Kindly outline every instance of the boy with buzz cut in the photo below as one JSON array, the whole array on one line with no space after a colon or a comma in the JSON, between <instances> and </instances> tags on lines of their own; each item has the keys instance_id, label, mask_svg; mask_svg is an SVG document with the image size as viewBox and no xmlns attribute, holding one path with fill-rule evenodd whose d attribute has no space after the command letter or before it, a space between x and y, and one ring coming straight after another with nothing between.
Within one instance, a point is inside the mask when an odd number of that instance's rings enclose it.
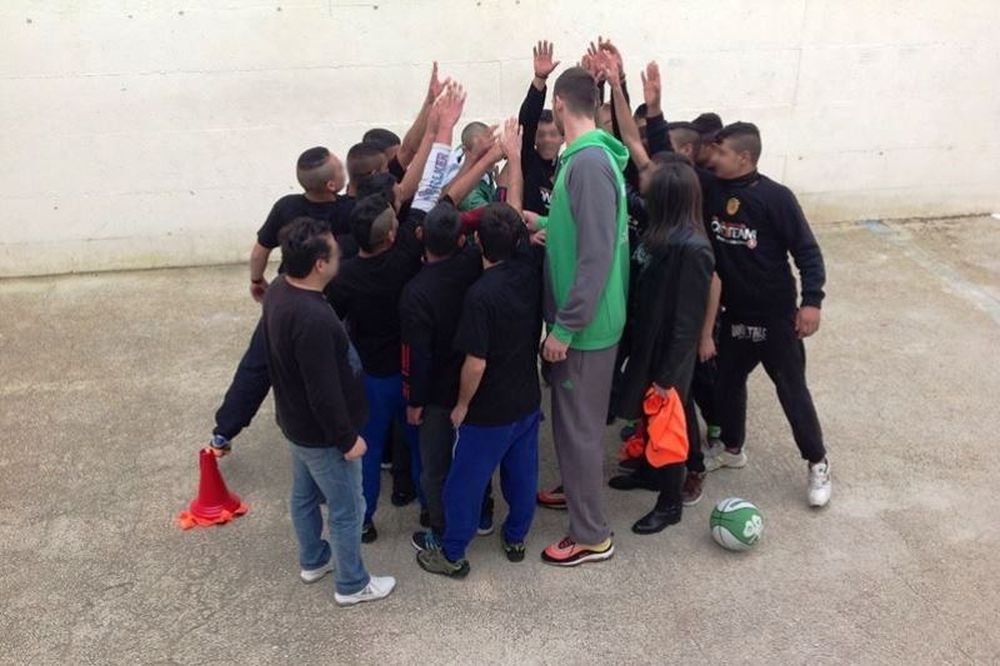
<instances>
[{"instance_id":1,"label":"boy with buzz cut","mask_svg":"<svg viewBox=\"0 0 1000 666\"><path fill-rule=\"evenodd\" d=\"M470 569L465 550L476 533L482 497L495 470L499 467L502 492L510 510L501 532L504 551L511 562L521 562L525 554L525 540L533 519L538 472L538 434L541 398L537 367L537 358L541 320L541 276L544 251L530 242L525 226L516 210L506 203L495 203L485 208L476 237L482 248L483 275L466 293L454 346L464 356L457 402L449 418L458 431L453 448L453 458L443 493L445 527L440 549L425 549L417 553L417 562L425 571L456 578L466 577Z\"/></svg>"}]
</instances>

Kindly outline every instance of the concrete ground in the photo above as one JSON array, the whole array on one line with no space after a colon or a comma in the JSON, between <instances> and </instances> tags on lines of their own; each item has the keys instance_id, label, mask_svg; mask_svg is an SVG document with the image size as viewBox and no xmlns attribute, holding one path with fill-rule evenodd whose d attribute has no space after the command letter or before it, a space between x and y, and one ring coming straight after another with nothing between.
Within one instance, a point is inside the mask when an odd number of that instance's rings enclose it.
<instances>
[{"instance_id":1,"label":"concrete ground","mask_svg":"<svg viewBox=\"0 0 1000 666\"><path fill-rule=\"evenodd\" d=\"M298 582L294 537L288 516L289 459L274 422L271 400L222 465L227 481L251 505L250 514L225 527L180 531L174 519L197 489L197 450L209 437L213 414L257 317L243 267L93 275L0 282L0 662L9 663L710 663L1000 663L1000 520L994 512L997 495L996 434L999 430L1000 221L988 217L934 222L846 224L817 229L829 266L828 296L821 333L808 342L811 384L831 452L835 481L834 501L826 510L812 511L804 505L805 465L799 458L767 377L760 370L752 377L747 469L712 474L706 499L660 536L637 537L627 529L654 501L650 492L606 493L619 548L613 561L572 570L549 569L537 556L546 543L563 535L565 514L539 510L524 564L506 563L496 536L478 539L471 549L472 574L463 582L430 576L417 568L408 540L418 511L383 505L376 518L382 537L364 551L371 571L398 576L398 591L387 601L346 610L334 606L330 581L309 587ZM707 526L712 504L732 494L754 500L765 514L766 534L756 549L740 556L713 544ZM548 429L541 445L544 483L557 478ZM610 472L617 441L609 429L607 447Z\"/></svg>"}]
</instances>

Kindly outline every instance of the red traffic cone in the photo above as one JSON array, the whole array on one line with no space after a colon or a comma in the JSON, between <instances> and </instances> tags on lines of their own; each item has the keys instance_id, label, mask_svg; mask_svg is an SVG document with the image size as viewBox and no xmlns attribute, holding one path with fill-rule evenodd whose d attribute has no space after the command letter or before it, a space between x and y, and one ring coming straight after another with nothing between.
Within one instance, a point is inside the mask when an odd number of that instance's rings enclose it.
<instances>
[{"instance_id":1,"label":"red traffic cone","mask_svg":"<svg viewBox=\"0 0 1000 666\"><path fill-rule=\"evenodd\" d=\"M229 491L221 475L215 454L207 449L201 449L200 454L200 479L198 496L191 503L188 511L182 511L178 517L182 529L188 529L196 525L209 526L227 523L234 518L247 512L248 508L235 493Z\"/></svg>"}]
</instances>

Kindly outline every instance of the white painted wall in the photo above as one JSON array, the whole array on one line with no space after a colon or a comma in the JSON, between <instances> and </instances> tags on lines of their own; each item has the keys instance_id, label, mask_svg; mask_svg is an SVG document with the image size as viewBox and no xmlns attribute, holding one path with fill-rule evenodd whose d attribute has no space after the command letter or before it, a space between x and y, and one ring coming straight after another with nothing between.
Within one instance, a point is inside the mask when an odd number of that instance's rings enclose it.
<instances>
[{"instance_id":1,"label":"white painted wall","mask_svg":"<svg viewBox=\"0 0 1000 666\"><path fill-rule=\"evenodd\" d=\"M654 57L664 66L668 119L689 119L705 109L760 124L765 144L762 170L795 189L814 222L869 217L934 216L1000 210L999 3L993 0L635 0L598 3L555 0L0 0L0 276L242 261L274 198L296 190L293 163L302 148L323 143L341 155L370 126L383 125L402 132L419 106L432 59L469 88L466 118L493 120L515 112L531 76L531 43L550 37L564 63L577 60L588 40L601 33L620 42L637 98L639 67Z\"/></svg>"}]
</instances>

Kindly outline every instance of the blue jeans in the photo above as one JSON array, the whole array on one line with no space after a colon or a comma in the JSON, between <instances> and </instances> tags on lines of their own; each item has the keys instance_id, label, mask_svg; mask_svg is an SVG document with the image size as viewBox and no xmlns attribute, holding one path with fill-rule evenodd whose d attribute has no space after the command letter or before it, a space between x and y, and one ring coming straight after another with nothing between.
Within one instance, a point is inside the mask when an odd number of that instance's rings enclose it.
<instances>
[{"instance_id":1,"label":"blue jeans","mask_svg":"<svg viewBox=\"0 0 1000 666\"><path fill-rule=\"evenodd\" d=\"M536 504L535 497L538 481L538 441L540 413L538 409L527 416L508 425L493 427L462 425L459 429L453 452L453 459L443 491L443 499L445 510L445 529L442 541L443 553L453 562L464 558L467 546L475 536L481 513L484 493L496 468L500 466L500 479L502 494L509 507L509 513L503 525L503 538L509 543L521 543L525 540L533 519Z\"/></svg>"},{"instance_id":2,"label":"blue jeans","mask_svg":"<svg viewBox=\"0 0 1000 666\"><path fill-rule=\"evenodd\" d=\"M365 505L361 489L361 464L359 460L348 461L337 448L302 447L290 442L293 480L290 505L292 521L299 541L299 562L302 569L315 569L324 566L331 558L331 545L321 537L322 527L321 501L325 497L328 509L330 537L333 543L336 570L334 575L336 591L341 594L353 594L365 588L371 579L362 561L361 546L361 531Z\"/></svg>"},{"instance_id":3,"label":"blue jeans","mask_svg":"<svg viewBox=\"0 0 1000 666\"><path fill-rule=\"evenodd\" d=\"M393 419L403 424L411 461L411 475L420 500L421 506L425 506L425 500L420 485L421 464L417 428L406 423L405 404L402 386L402 376L398 374L387 377L376 377L365 374L364 381L369 410L368 420L360 432L367 445L367 451L363 458L363 480L364 496L367 508L364 519L365 523L371 522L378 503L381 481L381 465L386 444L389 441Z\"/></svg>"}]
</instances>

